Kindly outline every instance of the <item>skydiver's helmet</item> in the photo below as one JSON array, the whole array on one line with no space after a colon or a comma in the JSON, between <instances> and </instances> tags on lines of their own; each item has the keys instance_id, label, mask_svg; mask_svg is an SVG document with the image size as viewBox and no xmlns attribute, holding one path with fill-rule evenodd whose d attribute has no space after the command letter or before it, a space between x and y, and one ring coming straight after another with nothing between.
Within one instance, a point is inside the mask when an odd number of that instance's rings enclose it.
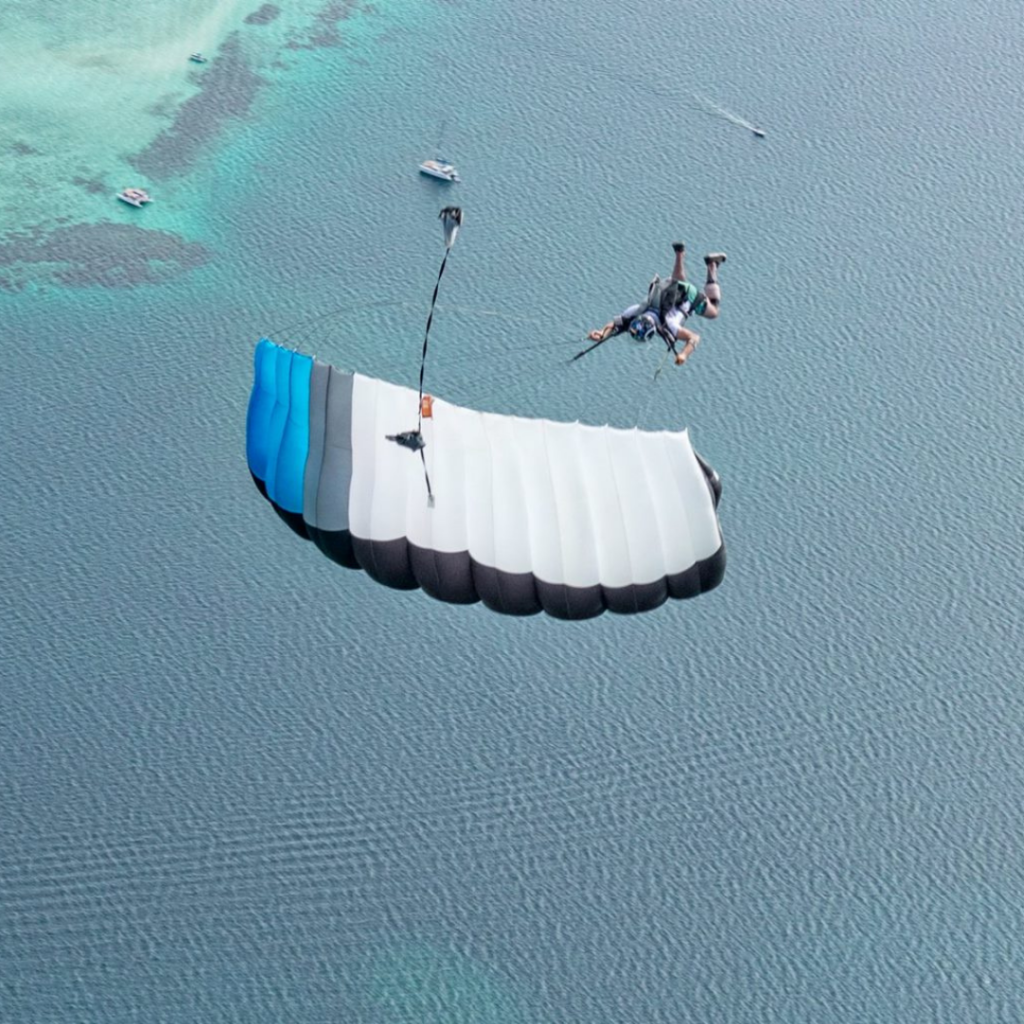
<instances>
[{"instance_id":1,"label":"skydiver's helmet","mask_svg":"<svg viewBox=\"0 0 1024 1024\"><path fill-rule=\"evenodd\" d=\"M630 336L635 340L639 342L651 340L657 333L658 325L655 316L648 311L632 319L628 328Z\"/></svg>"}]
</instances>

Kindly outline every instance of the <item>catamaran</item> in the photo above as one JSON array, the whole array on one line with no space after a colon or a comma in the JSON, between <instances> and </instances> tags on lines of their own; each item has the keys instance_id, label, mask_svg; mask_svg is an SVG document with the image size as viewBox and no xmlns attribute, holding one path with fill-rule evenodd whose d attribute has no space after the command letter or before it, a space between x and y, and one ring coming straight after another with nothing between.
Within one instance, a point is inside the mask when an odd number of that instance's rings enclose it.
<instances>
[{"instance_id":1,"label":"catamaran","mask_svg":"<svg viewBox=\"0 0 1024 1024\"><path fill-rule=\"evenodd\" d=\"M145 204L154 201L144 189L130 187L125 189L117 195L117 199L135 207L141 207Z\"/></svg>"},{"instance_id":2,"label":"catamaran","mask_svg":"<svg viewBox=\"0 0 1024 1024\"><path fill-rule=\"evenodd\" d=\"M459 182L461 180L455 167L449 162L439 157L436 159L429 159L425 161L419 166L419 170L422 174L446 181L451 182Z\"/></svg>"}]
</instances>

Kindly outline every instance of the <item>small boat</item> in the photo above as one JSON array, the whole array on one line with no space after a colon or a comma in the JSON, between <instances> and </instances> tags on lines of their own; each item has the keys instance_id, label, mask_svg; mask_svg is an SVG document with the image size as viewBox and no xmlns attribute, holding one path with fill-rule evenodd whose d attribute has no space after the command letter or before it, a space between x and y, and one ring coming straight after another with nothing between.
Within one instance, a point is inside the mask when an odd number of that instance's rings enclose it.
<instances>
[{"instance_id":1,"label":"small boat","mask_svg":"<svg viewBox=\"0 0 1024 1024\"><path fill-rule=\"evenodd\" d=\"M460 182L461 180L455 167L449 162L440 157L436 159L429 159L425 161L419 166L419 170L422 174L442 180L450 182Z\"/></svg>"},{"instance_id":2,"label":"small boat","mask_svg":"<svg viewBox=\"0 0 1024 1024\"><path fill-rule=\"evenodd\" d=\"M200 52L195 52L189 55L189 60L196 63L206 63L209 59Z\"/></svg>"},{"instance_id":3,"label":"small boat","mask_svg":"<svg viewBox=\"0 0 1024 1024\"><path fill-rule=\"evenodd\" d=\"M126 188L117 195L117 199L135 207L141 207L145 204L154 201L145 190L137 188Z\"/></svg>"},{"instance_id":4,"label":"small boat","mask_svg":"<svg viewBox=\"0 0 1024 1024\"><path fill-rule=\"evenodd\" d=\"M756 127L751 129L753 134L757 138L765 138L765 132L761 129Z\"/></svg>"}]
</instances>

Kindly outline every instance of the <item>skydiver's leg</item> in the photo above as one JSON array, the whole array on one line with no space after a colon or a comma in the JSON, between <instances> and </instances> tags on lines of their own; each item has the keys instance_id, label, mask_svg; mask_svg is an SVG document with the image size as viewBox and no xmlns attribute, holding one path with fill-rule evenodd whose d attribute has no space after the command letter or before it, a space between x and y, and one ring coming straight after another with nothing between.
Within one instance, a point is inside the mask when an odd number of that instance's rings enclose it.
<instances>
[{"instance_id":1,"label":"skydiver's leg","mask_svg":"<svg viewBox=\"0 0 1024 1024\"><path fill-rule=\"evenodd\" d=\"M685 245L681 242L674 242L673 247L675 255L674 265L670 280L674 282L677 281L683 281L686 279L684 262L685 258Z\"/></svg>"},{"instance_id":2,"label":"skydiver's leg","mask_svg":"<svg viewBox=\"0 0 1024 1024\"><path fill-rule=\"evenodd\" d=\"M721 290L718 280L718 267L726 261L726 255L722 253L712 253L704 257L707 270L707 278L704 291L707 300L701 315L708 319L713 319L718 317L720 311L721 295Z\"/></svg>"}]
</instances>

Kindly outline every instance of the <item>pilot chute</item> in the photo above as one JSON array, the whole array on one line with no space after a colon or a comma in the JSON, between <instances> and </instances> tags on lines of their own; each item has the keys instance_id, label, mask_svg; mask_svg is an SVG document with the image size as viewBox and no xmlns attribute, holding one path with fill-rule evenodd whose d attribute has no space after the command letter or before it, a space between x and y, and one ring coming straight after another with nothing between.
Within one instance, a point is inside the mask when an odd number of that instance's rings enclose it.
<instances>
[{"instance_id":1,"label":"pilot chute","mask_svg":"<svg viewBox=\"0 0 1024 1024\"><path fill-rule=\"evenodd\" d=\"M420 589L442 601L459 604L481 603L502 614L527 615L543 611L559 619L587 619L603 612L634 613L654 609L670 598L690 598L715 588L724 576L725 552L716 510L720 486L717 476L692 448L687 431L643 431L486 413L453 405L435 397L425 409L416 390L340 370L264 339L255 348L255 378L248 409L246 458L257 487L295 531L340 565L362 570L379 582L398 589ZM393 440L419 417L423 465ZM433 503L428 502L424 468L432 481Z\"/></svg>"}]
</instances>

